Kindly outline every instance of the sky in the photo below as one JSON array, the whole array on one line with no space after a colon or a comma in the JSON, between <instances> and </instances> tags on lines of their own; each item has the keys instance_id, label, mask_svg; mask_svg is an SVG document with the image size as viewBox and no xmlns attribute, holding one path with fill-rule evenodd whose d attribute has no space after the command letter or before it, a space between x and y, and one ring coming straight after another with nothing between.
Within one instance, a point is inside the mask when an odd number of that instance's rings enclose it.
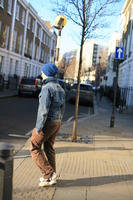
<instances>
[{"instance_id":1,"label":"sky","mask_svg":"<svg viewBox=\"0 0 133 200\"><path fill-rule=\"evenodd\" d=\"M69 20L67 20L67 23L65 27L63 28L61 36L60 50L60 54L62 54L64 53L78 48L80 44L79 29L79 27L77 26ZM52 1L50 0L27 0L34 8L38 13L39 16L46 21L50 21L52 26L54 23L54 21L57 15L57 14L52 11L53 7ZM96 39L107 46L108 46L109 41L113 32L121 30L120 29L120 14L122 10L122 8L125 2L125 0L121 0L121 1L116 7L115 5L115 10L117 10L119 14L118 16L110 16L110 20L109 18L110 23L110 27L105 29L101 31L101 35L104 35L103 38Z\"/></svg>"}]
</instances>

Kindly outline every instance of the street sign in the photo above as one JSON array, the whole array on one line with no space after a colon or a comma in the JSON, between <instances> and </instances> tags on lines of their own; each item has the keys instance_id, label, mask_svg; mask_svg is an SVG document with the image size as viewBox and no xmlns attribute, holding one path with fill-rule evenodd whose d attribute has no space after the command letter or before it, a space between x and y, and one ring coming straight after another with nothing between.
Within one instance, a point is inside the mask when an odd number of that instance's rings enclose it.
<instances>
[{"instance_id":1,"label":"street sign","mask_svg":"<svg viewBox=\"0 0 133 200\"><path fill-rule=\"evenodd\" d=\"M116 59L120 59L120 60L124 58L124 48L120 47L116 47L115 57Z\"/></svg>"}]
</instances>

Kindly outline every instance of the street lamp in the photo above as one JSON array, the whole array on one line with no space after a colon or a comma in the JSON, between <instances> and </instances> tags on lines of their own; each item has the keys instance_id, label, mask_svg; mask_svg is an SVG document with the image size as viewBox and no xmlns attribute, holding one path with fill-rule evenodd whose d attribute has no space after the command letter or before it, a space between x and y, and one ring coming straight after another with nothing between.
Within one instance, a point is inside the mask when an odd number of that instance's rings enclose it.
<instances>
[{"instance_id":1,"label":"street lamp","mask_svg":"<svg viewBox=\"0 0 133 200\"><path fill-rule=\"evenodd\" d=\"M66 25L67 21L66 17L62 15L58 15L55 19L54 27L57 29L58 29L58 35L57 39L56 52L55 63L58 67L59 54L60 46L61 32L65 25Z\"/></svg>"}]
</instances>

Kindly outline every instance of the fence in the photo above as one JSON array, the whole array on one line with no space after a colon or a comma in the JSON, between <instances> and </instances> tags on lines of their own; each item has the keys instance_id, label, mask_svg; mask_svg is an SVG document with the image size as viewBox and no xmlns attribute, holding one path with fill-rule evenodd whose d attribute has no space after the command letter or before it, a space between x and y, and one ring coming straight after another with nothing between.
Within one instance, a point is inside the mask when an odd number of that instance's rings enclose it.
<instances>
[{"instance_id":1,"label":"fence","mask_svg":"<svg viewBox=\"0 0 133 200\"><path fill-rule=\"evenodd\" d=\"M0 90L2 90L4 86L4 79L2 75L0 75Z\"/></svg>"},{"instance_id":2,"label":"fence","mask_svg":"<svg viewBox=\"0 0 133 200\"><path fill-rule=\"evenodd\" d=\"M120 101L119 99L120 103L119 101L120 108L120 111L124 111L122 110L125 109L129 107L133 107L133 87L130 87L126 88L120 88Z\"/></svg>"},{"instance_id":3,"label":"fence","mask_svg":"<svg viewBox=\"0 0 133 200\"><path fill-rule=\"evenodd\" d=\"M13 76L15 77L8 77L8 88L11 89L17 89L18 84L19 80L19 77L17 76Z\"/></svg>"},{"instance_id":4,"label":"fence","mask_svg":"<svg viewBox=\"0 0 133 200\"><path fill-rule=\"evenodd\" d=\"M124 112L122 111L130 107L133 107L133 87L131 87L119 88L118 86L117 90L116 105L117 108L119 108L120 112ZM114 95L114 91L113 87L106 87L105 90L104 94L112 101L113 101Z\"/></svg>"}]
</instances>

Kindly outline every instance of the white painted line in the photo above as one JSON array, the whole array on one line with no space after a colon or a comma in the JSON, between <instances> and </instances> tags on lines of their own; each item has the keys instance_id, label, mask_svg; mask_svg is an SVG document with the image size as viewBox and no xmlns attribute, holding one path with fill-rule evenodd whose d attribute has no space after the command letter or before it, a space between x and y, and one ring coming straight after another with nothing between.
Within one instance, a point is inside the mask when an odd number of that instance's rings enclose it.
<instances>
[{"instance_id":1,"label":"white painted line","mask_svg":"<svg viewBox=\"0 0 133 200\"><path fill-rule=\"evenodd\" d=\"M67 121L68 122L72 121L72 120L74 117L75 116L71 116Z\"/></svg>"},{"instance_id":2,"label":"white painted line","mask_svg":"<svg viewBox=\"0 0 133 200\"><path fill-rule=\"evenodd\" d=\"M20 159L23 158L21 159L31 157L31 155L19 155L17 156L17 155L12 157L15 159Z\"/></svg>"},{"instance_id":3,"label":"white painted line","mask_svg":"<svg viewBox=\"0 0 133 200\"><path fill-rule=\"evenodd\" d=\"M13 137L24 138L28 138L28 136L24 135L11 134L8 134L8 136Z\"/></svg>"},{"instance_id":4,"label":"white painted line","mask_svg":"<svg viewBox=\"0 0 133 200\"><path fill-rule=\"evenodd\" d=\"M26 136L30 136L32 134L32 130L29 131L29 132L24 135Z\"/></svg>"}]
</instances>

